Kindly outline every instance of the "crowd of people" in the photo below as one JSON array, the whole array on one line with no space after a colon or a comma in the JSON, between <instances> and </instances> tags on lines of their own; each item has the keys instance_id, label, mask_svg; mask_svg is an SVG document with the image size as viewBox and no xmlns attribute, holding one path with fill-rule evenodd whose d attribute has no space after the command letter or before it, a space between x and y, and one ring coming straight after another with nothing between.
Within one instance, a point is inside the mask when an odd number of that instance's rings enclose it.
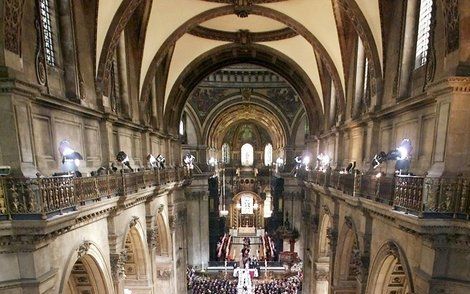
<instances>
[{"instance_id":1,"label":"crowd of people","mask_svg":"<svg viewBox=\"0 0 470 294\"><path fill-rule=\"evenodd\" d=\"M224 279L197 275L193 268L188 268L187 271L188 289L188 293L197 294L237 294L237 281L229 278ZM301 293L302 283L302 275L300 271L296 275L280 279L266 280L254 280L254 294L296 294Z\"/></svg>"},{"instance_id":2,"label":"crowd of people","mask_svg":"<svg viewBox=\"0 0 470 294\"><path fill-rule=\"evenodd\" d=\"M302 274L299 272L297 275L286 278L276 280L264 281L260 281L255 284L254 293L257 294L297 294L302 292Z\"/></svg>"}]
</instances>

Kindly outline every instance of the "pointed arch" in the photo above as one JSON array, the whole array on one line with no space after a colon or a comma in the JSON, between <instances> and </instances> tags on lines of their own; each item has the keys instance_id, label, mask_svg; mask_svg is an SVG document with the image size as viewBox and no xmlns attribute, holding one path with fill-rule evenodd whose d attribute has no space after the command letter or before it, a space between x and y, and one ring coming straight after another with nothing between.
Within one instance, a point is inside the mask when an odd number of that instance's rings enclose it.
<instances>
[{"instance_id":1,"label":"pointed arch","mask_svg":"<svg viewBox=\"0 0 470 294\"><path fill-rule=\"evenodd\" d=\"M134 217L129 224L129 228L125 235L122 247L125 251L127 257L125 263L125 271L124 288L126 289L146 292L150 290L152 286L152 279L151 264L147 244L145 241L143 227L138 218Z\"/></svg>"},{"instance_id":2,"label":"pointed arch","mask_svg":"<svg viewBox=\"0 0 470 294\"><path fill-rule=\"evenodd\" d=\"M381 246L373 261L367 285L366 293L374 294L393 293L390 291L399 291L396 293L415 293L410 267L405 253L395 241L389 240Z\"/></svg>"},{"instance_id":3,"label":"pointed arch","mask_svg":"<svg viewBox=\"0 0 470 294\"><path fill-rule=\"evenodd\" d=\"M156 238L157 242L156 251L157 256L169 256L169 231L166 224L162 213L158 213L156 218L155 223L157 229L156 234L157 232Z\"/></svg>"},{"instance_id":4,"label":"pointed arch","mask_svg":"<svg viewBox=\"0 0 470 294\"><path fill-rule=\"evenodd\" d=\"M59 288L59 293L73 294L77 293L78 294L83 290L88 290L90 294L104 294L113 293L113 283L110 269L105 259L96 244L90 241L86 241L79 245L78 250L75 250L71 253L66 266L64 270L62 279Z\"/></svg>"},{"instance_id":5,"label":"pointed arch","mask_svg":"<svg viewBox=\"0 0 470 294\"><path fill-rule=\"evenodd\" d=\"M338 247L336 253L334 264L333 281L333 286L350 291L356 291L358 288L357 278L359 274L359 268L357 263L361 258L361 252L356 227L351 218L352 217L346 216L345 221L340 232L338 240Z\"/></svg>"}]
</instances>

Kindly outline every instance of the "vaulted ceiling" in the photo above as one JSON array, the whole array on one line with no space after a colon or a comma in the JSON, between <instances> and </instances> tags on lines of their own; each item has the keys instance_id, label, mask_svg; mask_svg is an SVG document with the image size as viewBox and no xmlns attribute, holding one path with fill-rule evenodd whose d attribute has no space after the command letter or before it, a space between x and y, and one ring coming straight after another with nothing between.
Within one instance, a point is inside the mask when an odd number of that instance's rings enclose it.
<instances>
[{"instance_id":1,"label":"vaulted ceiling","mask_svg":"<svg viewBox=\"0 0 470 294\"><path fill-rule=\"evenodd\" d=\"M289 81L289 76L302 77L302 84L312 88L307 94L296 88L300 96L313 96L308 98L302 97L308 116L319 115L324 112L325 102L330 97L323 97L324 85L321 80L326 76L332 81L336 89L337 105L344 105L344 94L346 87L346 65L350 54L347 31L355 31L362 41L371 66L371 75L380 90L383 55L380 4L380 0L100 0L98 6L96 49L97 71L97 80L106 80L106 70L109 57L127 23L133 17L142 17L140 33L141 56L138 82L141 101L146 101L149 91L149 85L157 76L164 76L164 89L158 98L163 105L164 113L176 112L175 116L180 115L184 104L174 100L172 96L182 95L186 99L192 89L185 89L188 85L193 87L208 74L201 72L200 77L194 78L196 61L213 71L231 63L225 59L216 57L231 48L233 56L237 61L256 62L261 55L271 56L261 64L273 63L272 71L290 65L281 75ZM189 79L194 79L192 83L183 83ZM282 59L282 65L276 64ZM236 48L229 46L236 43Z\"/></svg>"}]
</instances>

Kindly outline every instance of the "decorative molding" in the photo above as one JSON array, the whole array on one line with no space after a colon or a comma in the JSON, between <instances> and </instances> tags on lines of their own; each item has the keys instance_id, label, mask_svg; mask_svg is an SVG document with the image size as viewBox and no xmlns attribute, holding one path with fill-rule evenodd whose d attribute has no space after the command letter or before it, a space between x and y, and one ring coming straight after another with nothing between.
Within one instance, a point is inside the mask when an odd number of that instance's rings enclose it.
<instances>
[{"instance_id":1,"label":"decorative molding","mask_svg":"<svg viewBox=\"0 0 470 294\"><path fill-rule=\"evenodd\" d=\"M157 268L157 279L162 280L169 280L171 276L171 269L162 269L158 270Z\"/></svg>"},{"instance_id":2,"label":"decorative molding","mask_svg":"<svg viewBox=\"0 0 470 294\"><path fill-rule=\"evenodd\" d=\"M21 55L21 41L22 33L21 35L22 24L23 8L25 0L4 0L4 36L5 48L10 51L18 55Z\"/></svg>"},{"instance_id":3,"label":"decorative molding","mask_svg":"<svg viewBox=\"0 0 470 294\"><path fill-rule=\"evenodd\" d=\"M353 221L351 217L349 216L345 216L345 222L346 226L350 229L353 229Z\"/></svg>"},{"instance_id":4,"label":"decorative molding","mask_svg":"<svg viewBox=\"0 0 470 294\"><path fill-rule=\"evenodd\" d=\"M138 222L139 218L138 216L133 216L129 224L129 227L132 228L136 226Z\"/></svg>"},{"instance_id":5,"label":"decorative molding","mask_svg":"<svg viewBox=\"0 0 470 294\"><path fill-rule=\"evenodd\" d=\"M442 4L442 8L444 12L445 22L446 46L446 54L450 53L458 49L460 41L459 30L459 17L458 0L441 0Z\"/></svg>"},{"instance_id":6,"label":"decorative molding","mask_svg":"<svg viewBox=\"0 0 470 294\"><path fill-rule=\"evenodd\" d=\"M391 255L398 259L399 259L400 255L399 253L399 249L396 244L392 241L388 241L387 246L387 251L388 255Z\"/></svg>"},{"instance_id":7,"label":"decorative molding","mask_svg":"<svg viewBox=\"0 0 470 294\"><path fill-rule=\"evenodd\" d=\"M46 85L47 81L46 63L44 53L44 44L43 39L42 26L40 18L39 11L36 12L35 26L37 38L36 39L36 47L35 60L36 76L39 84L43 86Z\"/></svg>"},{"instance_id":8,"label":"decorative molding","mask_svg":"<svg viewBox=\"0 0 470 294\"><path fill-rule=\"evenodd\" d=\"M91 246L92 243L89 241L84 241L79 247L77 252L78 258L80 258L85 255L86 255Z\"/></svg>"},{"instance_id":9,"label":"decorative molding","mask_svg":"<svg viewBox=\"0 0 470 294\"><path fill-rule=\"evenodd\" d=\"M156 226L147 230L147 239L148 247L151 249L157 248L158 246L158 227Z\"/></svg>"},{"instance_id":10,"label":"decorative molding","mask_svg":"<svg viewBox=\"0 0 470 294\"><path fill-rule=\"evenodd\" d=\"M262 32L251 32L247 30L242 30L235 32L223 31L202 26L198 25L188 31L189 34L200 37L208 39L229 42L245 44L241 38L244 37L251 42L255 43L282 40L294 37L298 35L298 33L288 27L282 29ZM247 32L245 36L241 35L242 31Z\"/></svg>"},{"instance_id":11,"label":"decorative molding","mask_svg":"<svg viewBox=\"0 0 470 294\"><path fill-rule=\"evenodd\" d=\"M124 250L117 254L111 254L110 257L112 274L115 281L118 281L126 278L125 269L125 265L128 258L127 252L128 251Z\"/></svg>"}]
</instances>

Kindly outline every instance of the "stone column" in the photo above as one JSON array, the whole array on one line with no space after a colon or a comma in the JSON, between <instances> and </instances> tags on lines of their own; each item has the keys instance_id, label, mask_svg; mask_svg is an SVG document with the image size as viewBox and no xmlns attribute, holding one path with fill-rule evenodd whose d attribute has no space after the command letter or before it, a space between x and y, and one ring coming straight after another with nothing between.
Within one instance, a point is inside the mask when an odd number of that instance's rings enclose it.
<instances>
[{"instance_id":1,"label":"stone column","mask_svg":"<svg viewBox=\"0 0 470 294\"><path fill-rule=\"evenodd\" d=\"M155 80L153 78L151 88L151 98L150 96L151 102L151 126L155 129L159 128L158 127L158 117L157 98L157 93Z\"/></svg>"},{"instance_id":2,"label":"stone column","mask_svg":"<svg viewBox=\"0 0 470 294\"><path fill-rule=\"evenodd\" d=\"M437 98L436 111L437 115L436 134L433 152L433 164L429 172L429 176L450 176L462 173L465 175L470 175L470 152L468 146L470 146L470 138L468 135L468 131L470 124L470 110L468 106L468 102L470 90L469 84L470 78L466 77L451 77L444 83L440 83L431 89L435 91L446 91Z\"/></svg>"},{"instance_id":3,"label":"stone column","mask_svg":"<svg viewBox=\"0 0 470 294\"><path fill-rule=\"evenodd\" d=\"M80 93L77 58L75 42L75 35L71 17L72 9L70 5L70 1L57 1L56 3L58 8L59 16L61 46L61 50L63 58L64 79L65 89L65 96L71 100L80 101Z\"/></svg>"},{"instance_id":4,"label":"stone column","mask_svg":"<svg viewBox=\"0 0 470 294\"><path fill-rule=\"evenodd\" d=\"M110 120L104 120L100 122L101 147L102 155L102 165L104 166L108 166L113 162L115 161L114 146L113 147L114 142L114 138L112 121Z\"/></svg>"},{"instance_id":5,"label":"stone column","mask_svg":"<svg viewBox=\"0 0 470 294\"><path fill-rule=\"evenodd\" d=\"M360 114L362 99L364 95L364 68L365 52L364 47L360 38L358 38L357 55L356 64L356 68L355 91L353 109L353 117L357 117Z\"/></svg>"},{"instance_id":6,"label":"stone column","mask_svg":"<svg viewBox=\"0 0 470 294\"><path fill-rule=\"evenodd\" d=\"M118 47L119 72L120 83L121 109L122 115L127 118L130 118L131 116L130 102L129 95L128 74L127 69L126 50L125 33L123 32L120 36Z\"/></svg>"},{"instance_id":7,"label":"stone column","mask_svg":"<svg viewBox=\"0 0 470 294\"><path fill-rule=\"evenodd\" d=\"M0 115L2 118L0 125L0 131L2 135L0 142L0 165L7 165L11 167L11 173L17 175L21 175L34 178L37 171L34 162L33 145L31 125L29 101L24 97L17 95L6 93L1 93L0 98L1 102L0 107ZM44 172L48 172L47 166L44 162ZM53 139L47 137L42 139L48 141ZM41 164L40 159L38 159L38 164Z\"/></svg>"}]
</instances>

